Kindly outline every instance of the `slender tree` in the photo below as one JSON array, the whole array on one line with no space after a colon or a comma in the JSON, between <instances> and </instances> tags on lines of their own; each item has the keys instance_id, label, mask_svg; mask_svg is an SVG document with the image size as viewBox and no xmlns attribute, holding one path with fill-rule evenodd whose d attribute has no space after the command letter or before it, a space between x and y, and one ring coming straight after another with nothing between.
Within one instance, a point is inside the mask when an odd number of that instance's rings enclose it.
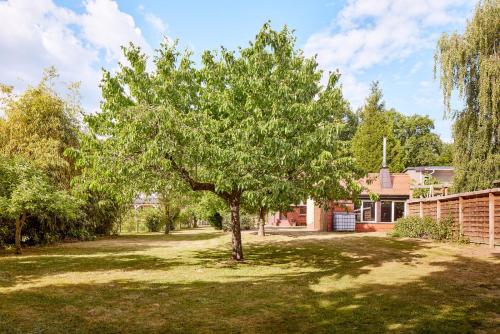
<instances>
[{"instance_id":1,"label":"slender tree","mask_svg":"<svg viewBox=\"0 0 500 334\"><path fill-rule=\"evenodd\" d=\"M352 141L352 150L358 166L364 173L375 172L379 170L382 164L382 152L383 138L387 136L387 156L388 165L392 171L399 171L403 169L401 158L401 150L399 141L396 140L393 129L394 125L390 116L386 111L382 93L377 81L372 84L370 95L367 98L360 115L361 121Z\"/></svg>"},{"instance_id":2,"label":"slender tree","mask_svg":"<svg viewBox=\"0 0 500 334\"><path fill-rule=\"evenodd\" d=\"M439 78L444 99L445 115L450 116L454 119L453 131L454 143L454 155L453 159L455 167L454 191L469 191L487 188L493 186L493 181L500 178L500 83L499 79L500 71L500 6L498 0L485 0L479 2L475 10L473 18L468 22L463 34L454 33L450 34L444 33L438 41L435 56L435 73ZM451 101L454 90L458 92L464 103L463 110L452 110Z\"/></svg>"},{"instance_id":3,"label":"slender tree","mask_svg":"<svg viewBox=\"0 0 500 334\"><path fill-rule=\"evenodd\" d=\"M352 159L346 155L347 143L340 138L343 121L336 116L339 108L346 108L338 83L338 73L332 73L327 87L322 89L320 82L322 73L317 68L317 60L305 58L301 51L295 50L295 38L288 28L276 32L266 23L250 45L235 52L222 48L217 52L205 51L199 68L194 66L189 53L180 54L174 45L163 44L154 60L154 72L146 72L147 58L137 47L131 46L124 50L129 65L122 64L116 74L105 71L102 83L103 100L100 113L86 118L100 156L107 160L104 165L112 175L125 175L131 179L152 179L181 182L195 191L207 191L216 194L226 202L231 212L232 229L232 259L244 260L240 229L240 208L244 193L259 189L263 183L277 184L289 180L308 185L317 197L327 198L343 192L353 184Z\"/></svg>"}]
</instances>

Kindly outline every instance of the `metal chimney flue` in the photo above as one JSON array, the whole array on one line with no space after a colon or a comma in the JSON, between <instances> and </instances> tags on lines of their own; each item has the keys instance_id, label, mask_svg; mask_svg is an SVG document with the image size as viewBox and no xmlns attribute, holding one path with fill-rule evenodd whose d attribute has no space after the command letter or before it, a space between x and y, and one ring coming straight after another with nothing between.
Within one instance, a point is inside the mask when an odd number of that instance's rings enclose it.
<instances>
[{"instance_id":1,"label":"metal chimney flue","mask_svg":"<svg viewBox=\"0 0 500 334\"><path fill-rule=\"evenodd\" d=\"M388 168L387 167L387 159L386 154L387 142L387 138L383 136L383 156L382 167L380 170L379 175L381 187L382 188L388 189L392 188L392 181L390 173Z\"/></svg>"},{"instance_id":2,"label":"metal chimney flue","mask_svg":"<svg viewBox=\"0 0 500 334\"><path fill-rule=\"evenodd\" d=\"M382 167L385 168L387 167L386 155L386 151L387 139L386 137L383 137L383 158Z\"/></svg>"}]
</instances>

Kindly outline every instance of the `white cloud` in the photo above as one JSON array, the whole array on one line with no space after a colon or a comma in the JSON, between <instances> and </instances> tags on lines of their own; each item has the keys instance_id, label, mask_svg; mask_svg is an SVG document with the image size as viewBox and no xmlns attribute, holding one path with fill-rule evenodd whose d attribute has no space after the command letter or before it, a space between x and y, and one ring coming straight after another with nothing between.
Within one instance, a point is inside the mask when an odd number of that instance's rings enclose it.
<instances>
[{"instance_id":1,"label":"white cloud","mask_svg":"<svg viewBox=\"0 0 500 334\"><path fill-rule=\"evenodd\" d=\"M114 66L121 55L120 46L132 41L141 46L149 53L150 49L131 16L120 11L116 3L110 0L90 0L84 2L85 11L81 14L57 5L51 0L10 0L0 2L0 82L23 88L26 83L36 83L40 78L43 68L53 65L57 68L64 82L81 81L81 91L84 105L88 110L97 108L100 95L98 84L101 75L99 66Z\"/></svg>"},{"instance_id":2,"label":"white cloud","mask_svg":"<svg viewBox=\"0 0 500 334\"><path fill-rule=\"evenodd\" d=\"M145 12L144 17L146 20L158 33L163 34L167 32L167 24L160 18L154 14L150 13L146 13Z\"/></svg>"},{"instance_id":3,"label":"white cloud","mask_svg":"<svg viewBox=\"0 0 500 334\"><path fill-rule=\"evenodd\" d=\"M85 2L86 13L81 16L81 25L85 39L98 48L106 50L106 56L108 61L121 58L121 46L131 42L144 48L147 53L151 50L143 37L141 31L136 25L132 16L121 11L115 1L109 0L90 0Z\"/></svg>"},{"instance_id":4,"label":"white cloud","mask_svg":"<svg viewBox=\"0 0 500 334\"><path fill-rule=\"evenodd\" d=\"M159 17L151 13L146 13L145 16L146 21L151 24L156 31L160 33L162 33L166 32L167 28L167 26L163 20Z\"/></svg>"},{"instance_id":5,"label":"white cloud","mask_svg":"<svg viewBox=\"0 0 500 334\"><path fill-rule=\"evenodd\" d=\"M390 63L394 61L405 59L417 51L434 46L436 35L434 29L465 21L463 13L465 7L469 8L472 0L416 0L350 0L342 10L337 14L336 19L330 26L310 36L305 45L304 50L307 56L317 54L320 66L327 70L340 69L341 73L349 75L350 85L359 87L365 85L357 81L357 75L377 65ZM346 91L347 96L362 93L364 89L358 89L351 93ZM355 96L356 101L362 100L362 96Z\"/></svg>"},{"instance_id":6,"label":"white cloud","mask_svg":"<svg viewBox=\"0 0 500 334\"><path fill-rule=\"evenodd\" d=\"M138 8L141 13L144 17L147 23L148 22L158 33L162 34L166 33L168 27L167 25L161 18L154 14L150 12L145 11L144 5L140 5Z\"/></svg>"}]
</instances>

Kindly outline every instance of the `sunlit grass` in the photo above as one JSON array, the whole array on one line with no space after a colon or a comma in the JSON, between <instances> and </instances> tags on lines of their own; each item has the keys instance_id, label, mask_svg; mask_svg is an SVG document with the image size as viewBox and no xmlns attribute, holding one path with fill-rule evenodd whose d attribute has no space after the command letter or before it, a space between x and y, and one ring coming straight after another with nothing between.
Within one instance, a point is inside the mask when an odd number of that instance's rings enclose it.
<instances>
[{"instance_id":1,"label":"sunlit grass","mask_svg":"<svg viewBox=\"0 0 500 334\"><path fill-rule=\"evenodd\" d=\"M310 233L303 231L273 231L264 240L249 232L243 234L246 263L238 264L229 260L229 235L209 229L176 232L168 236L160 234L127 235L94 241L28 249L21 258L5 253L0 256L0 333L99 333L116 332L139 333L149 332L174 333L246 333L417 332L495 332L500 324L500 266L498 258L486 248L468 245L435 244L410 240L391 239L379 234L352 234Z\"/></svg>"}]
</instances>

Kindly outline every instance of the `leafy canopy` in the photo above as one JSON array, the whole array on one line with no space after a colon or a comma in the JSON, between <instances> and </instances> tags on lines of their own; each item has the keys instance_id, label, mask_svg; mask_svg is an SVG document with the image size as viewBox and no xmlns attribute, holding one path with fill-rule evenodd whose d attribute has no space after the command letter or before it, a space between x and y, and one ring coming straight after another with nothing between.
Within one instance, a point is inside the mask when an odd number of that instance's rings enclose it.
<instances>
[{"instance_id":1,"label":"leafy canopy","mask_svg":"<svg viewBox=\"0 0 500 334\"><path fill-rule=\"evenodd\" d=\"M4 111L5 119L0 119L0 154L10 158L20 157L33 163L50 177L52 181L60 187L69 188L70 179L75 175L75 171L72 160L64 155L65 149L78 146L78 119L77 114L80 110L75 96L77 85L69 85L70 96L66 98L60 97L55 91L53 87L57 74L54 68L48 68L45 73L40 83L36 86L29 88L19 95L13 94L12 87L2 86L0 101L0 106Z\"/></svg>"},{"instance_id":2,"label":"leafy canopy","mask_svg":"<svg viewBox=\"0 0 500 334\"><path fill-rule=\"evenodd\" d=\"M353 154L360 168L366 173L378 171L382 164L382 157L383 137L387 137L387 163L391 171L399 172L408 167L413 166L440 165L449 165L451 161L447 144L443 143L437 134L433 133L434 123L428 116L412 115L407 117L393 109L386 110L382 97L382 92L377 82L373 82L371 93L367 98L365 105L360 114L360 124L354 136L352 146Z\"/></svg>"},{"instance_id":3,"label":"leafy canopy","mask_svg":"<svg viewBox=\"0 0 500 334\"><path fill-rule=\"evenodd\" d=\"M266 23L250 45L235 52L224 49L203 52L200 67L195 67L189 52L180 53L174 44L163 43L153 60L154 70L147 71L147 57L133 44L123 51L129 64L121 64L118 73L104 72L102 83L103 100L100 113L86 118L91 132L89 144L99 150L91 157L87 156L82 159L98 160L108 177L123 178L136 187L151 191L163 188L168 184L188 186L191 190L214 192L238 211L244 192L257 192L265 186L274 192L287 191L293 183L301 197L338 198L357 190L352 158L348 156L348 143L345 139L348 106L342 96L337 73L332 73L325 88L320 83L322 74L314 58L305 58L300 50L295 50L295 38L287 27L275 32Z\"/></svg>"},{"instance_id":4,"label":"leafy canopy","mask_svg":"<svg viewBox=\"0 0 500 334\"><path fill-rule=\"evenodd\" d=\"M454 190L458 192L463 191L470 191L492 187L494 180L500 179L500 83L499 79L500 71L499 45L500 27L500 6L498 0L483 0L477 5L473 18L468 22L464 33L443 34L438 42L435 57L435 74L439 76L444 102L446 115L451 115L455 121L453 128L454 146L454 163L455 169ZM453 91L457 92L465 104L462 110L452 110L451 104Z\"/></svg>"}]
</instances>

